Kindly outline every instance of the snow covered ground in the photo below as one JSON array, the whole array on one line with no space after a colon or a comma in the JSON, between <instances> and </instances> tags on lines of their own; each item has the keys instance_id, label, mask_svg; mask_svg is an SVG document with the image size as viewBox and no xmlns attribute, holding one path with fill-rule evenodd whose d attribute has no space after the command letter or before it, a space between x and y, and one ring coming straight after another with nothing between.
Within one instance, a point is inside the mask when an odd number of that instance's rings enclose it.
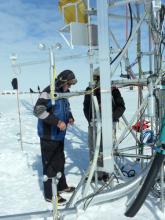
<instances>
[{"instance_id":1,"label":"snow covered ground","mask_svg":"<svg viewBox=\"0 0 165 220\"><path fill-rule=\"evenodd\" d=\"M0 95L0 101L1 105L0 112L0 129L1 133L0 142L0 216L21 213L49 210L53 209L50 203L45 202L43 195L42 176L42 169L39 140L36 130L37 119L32 114L31 107L35 102L37 95L32 94L20 95L21 116L21 120L23 139L23 152L21 151L19 129L19 122L18 117L16 95ZM68 128L65 145L66 159L66 172L68 184L71 185L77 186L84 172L88 166L89 159L88 158L87 135L87 123L83 114L83 97L75 97L70 100L72 109L75 119L75 125ZM78 213L77 217L68 216L64 219L93 220L125 220L130 218L125 217L124 215L126 208L127 197L113 202L87 208L85 212ZM136 216L131 219L138 220L165 220L165 215L160 211L159 204L159 200L154 198L152 195L149 195L145 203ZM137 97L134 92L127 89L123 89L122 91L126 104L127 109L125 115L128 119L131 117L137 106ZM124 142L125 147L132 140L130 136ZM118 128L118 132L120 133L120 128L125 125L121 122ZM64 198L67 195L63 195Z\"/></svg>"}]
</instances>

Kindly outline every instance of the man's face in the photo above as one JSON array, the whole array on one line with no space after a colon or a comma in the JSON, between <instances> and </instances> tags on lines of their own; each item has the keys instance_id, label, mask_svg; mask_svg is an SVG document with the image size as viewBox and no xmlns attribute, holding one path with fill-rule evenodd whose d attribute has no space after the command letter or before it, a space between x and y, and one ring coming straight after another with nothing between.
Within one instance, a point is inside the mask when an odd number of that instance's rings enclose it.
<instances>
[{"instance_id":1,"label":"man's face","mask_svg":"<svg viewBox=\"0 0 165 220\"><path fill-rule=\"evenodd\" d=\"M63 90L64 92L68 91L68 90L71 86L71 84L67 83L65 85L64 83Z\"/></svg>"}]
</instances>

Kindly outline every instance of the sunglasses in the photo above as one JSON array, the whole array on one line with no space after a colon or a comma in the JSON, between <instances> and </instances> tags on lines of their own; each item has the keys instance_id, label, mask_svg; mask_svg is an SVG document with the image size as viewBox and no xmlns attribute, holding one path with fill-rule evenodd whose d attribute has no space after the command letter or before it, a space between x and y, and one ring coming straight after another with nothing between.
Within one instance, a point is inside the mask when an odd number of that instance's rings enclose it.
<instances>
[{"instance_id":1,"label":"sunglasses","mask_svg":"<svg viewBox=\"0 0 165 220\"><path fill-rule=\"evenodd\" d=\"M72 84L73 86L73 84L69 82L65 83L70 87Z\"/></svg>"},{"instance_id":2,"label":"sunglasses","mask_svg":"<svg viewBox=\"0 0 165 220\"><path fill-rule=\"evenodd\" d=\"M67 83L68 86L75 85L77 83L77 79L72 79L73 80L69 80Z\"/></svg>"}]
</instances>

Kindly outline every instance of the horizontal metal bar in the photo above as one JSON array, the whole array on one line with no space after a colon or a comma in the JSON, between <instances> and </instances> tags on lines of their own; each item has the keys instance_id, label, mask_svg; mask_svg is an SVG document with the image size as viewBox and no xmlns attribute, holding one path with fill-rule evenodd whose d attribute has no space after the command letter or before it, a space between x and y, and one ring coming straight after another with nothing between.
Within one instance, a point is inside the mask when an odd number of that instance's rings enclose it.
<instances>
[{"instance_id":1,"label":"horizontal metal bar","mask_svg":"<svg viewBox=\"0 0 165 220\"><path fill-rule=\"evenodd\" d=\"M115 149L116 153L122 153L123 152L132 150L140 148L137 146L131 146L129 147L128 147L120 149Z\"/></svg>"},{"instance_id":2,"label":"horizontal metal bar","mask_svg":"<svg viewBox=\"0 0 165 220\"><path fill-rule=\"evenodd\" d=\"M151 159L153 157L150 155L145 155L133 154L121 153L117 153L117 152L113 154L116 156L121 156L126 157L139 158L147 159Z\"/></svg>"},{"instance_id":3,"label":"horizontal metal bar","mask_svg":"<svg viewBox=\"0 0 165 220\"><path fill-rule=\"evenodd\" d=\"M108 16L112 18L123 20L124 19L130 19L130 16L128 16L117 14L109 13ZM97 10L92 8L92 9L87 11L88 15L92 16L90 15L92 15L96 16L97 14ZM137 19L134 15L132 19L134 20L138 20Z\"/></svg>"},{"instance_id":4,"label":"horizontal metal bar","mask_svg":"<svg viewBox=\"0 0 165 220\"><path fill-rule=\"evenodd\" d=\"M68 98L76 96L78 96L82 95L89 94L93 91L91 90L87 90L89 91L79 91L75 92L63 93L55 93L54 96L55 99Z\"/></svg>"},{"instance_id":5,"label":"horizontal metal bar","mask_svg":"<svg viewBox=\"0 0 165 220\"><path fill-rule=\"evenodd\" d=\"M151 52L141 52L142 57L143 56L147 56L154 55L155 52L153 51L149 51Z\"/></svg>"},{"instance_id":6,"label":"horizontal metal bar","mask_svg":"<svg viewBox=\"0 0 165 220\"><path fill-rule=\"evenodd\" d=\"M143 0L117 0L119 1L114 0L112 1L110 1L109 6L109 7L113 7L122 6L122 5L130 3L143 2Z\"/></svg>"},{"instance_id":7,"label":"horizontal metal bar","mask_svg":"<svg viewBox=\"0 0 165 220\"><path fill-rule=\"evenodd\" d=\"M31 217L38 216L43 217L41 218L46 217L51 217L53 214L52 210L47 210L43 211L38 211L34 212L24 213L9 215L0 216L0 219L4 220L8 219L9 220L22 220L31 219Z\"/></svg>"},{"instance_id":8,"label":"horizontal metal bar","mask_svg":"<svg viewBox=\"0 0 165 220\"><path fill-rule=\"evenodd\" d=\"M141 85L146 86L147 84L147 79L130 79L132 80L128 79L123 79L125 80L113 80L112 83L112 87L113 85L118 86L125 86L128 85L126 86L133 85Z\"/></svg>"},{"instance_id":9,"label":"horizontal metal bar","mask_svg":"<svg viewBox=\"0 0 165 220\"><path fill-rule=\"evenodd\" d=\"M111 17L117 19L123 20L124 19L130 19L130 16L119 15L117 14L110 13L108 14L110 18ZM136 20L137 20L137 18L135 16L131 19Z\"/></svg>"},{"instance_id":10,"label":"horizontal metal bar","mask_svg":"<svg viewBox=\"0 0 165 220\"><path fill-rule=\"evenodd\" d=\"M12 67L20 67L29 66L41 64L49 63L49 60L35 60L37 61L32 61L21 63L12 64ZM69 60L76 59L80 59L88 57L88 55L86 54L78 54L76 55L77 54L68 56L60 57L56 57L56 62L59 61Z\"/></svg>"},{"instance_id":11,"label":"horizontal metal bar","mask_svg":"<svg viewBox=\"0 0 165 220\"><path fill-rule=\"evenodd\" d=\"M11 91L7 91L9 92L4 92L0 93L0 95L5 95L3 96L8 95L16 95L16 92L12 91L14 92ZM24 94L26 95L29 94L27 95L32 94L39 94L39 92L18 92L19 95L24 95Z\"/></svg>"}]
</instances>

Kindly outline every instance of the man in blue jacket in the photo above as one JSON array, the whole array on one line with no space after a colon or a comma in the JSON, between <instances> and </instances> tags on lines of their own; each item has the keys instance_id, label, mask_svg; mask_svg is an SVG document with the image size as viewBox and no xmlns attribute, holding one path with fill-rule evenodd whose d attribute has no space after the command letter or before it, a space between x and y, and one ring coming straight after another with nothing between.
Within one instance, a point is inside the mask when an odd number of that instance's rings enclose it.
<instances>
[{"instance_id":1,"label":"man in blue jacket","mask_svg":"<svg viewBox=\"0 0 165 220\"><path fill-rule=\"evenodd\" d=\"M38 99L34 108L34 114L38 119L38 134L40 138L41 151L43 167L43 174L50 178L44 182L44 194L46 201L52 201L52 181L51 177L55 177L58 172L61 172L62 176L59 180L57 187L58 195L58 202L61 203L67 201L58 194L62 191L67 192L73 192L75 188L67 185L65 176L64 171L65 162L64 147L64 141L66 132L67 124L74 124L74 119L71 112L70 107L69 101L64 98L59 99L55 101L55 105L52 105L50 93L50 85L43 90ZM65 70L60 73L55 81L55 91L61 93L65 92L69 92L70 86L76 84L77 80L74 74L71 70Z\"/></svg>"}]
</instances>

